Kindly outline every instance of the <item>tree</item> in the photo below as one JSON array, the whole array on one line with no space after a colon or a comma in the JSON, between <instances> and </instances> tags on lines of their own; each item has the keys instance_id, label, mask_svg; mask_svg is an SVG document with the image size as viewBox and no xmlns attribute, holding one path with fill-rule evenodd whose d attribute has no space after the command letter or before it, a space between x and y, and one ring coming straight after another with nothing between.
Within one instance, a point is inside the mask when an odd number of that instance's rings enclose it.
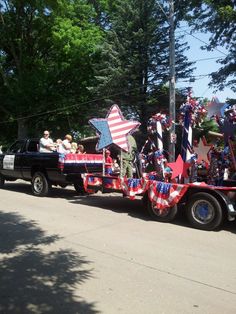
<instances>
[{"instance_id":1,"label":"tree","mask_svg":"<svg viewBox=\"0 0 236 314\"><path fill-rule=\"evenodd\" d=\"M200 30L204 32L210 32L209 44L204 46L203 49L212 50L221 46L227 48L227 53L222 55L218 62L221 66L219 70L211 73L211 79L212 77L211 85L216 87L221 91L225 86L229 87L234 91L236 91L236 13L235 0L209 0L201 1L197 0L187 1L183 0L181 4L187 8L186 17L192 27L193 25L195 30Z\"/></svg>"},{"instance_id":2,"label":"tree","mask_svg":"<svg viewBox=\"0 0 236 314\"><path fill-rule=\"evenodd\" d=\"M103 93L112 95L107 97L107 101L114 101L120 105L128 116L139 118L145 131L147 119L154 110L159 110L165 106L157 102L156 95L163 92L163 86L169 81L169 29L168 18L160 9L159 2L152 0L148 1L142 0L118 0L109 2L109 20L104 30L105 36L105 41L102 48L103 63L101 63L97 69L98 95ZM188 77L192 70L191 63L187 61L183 51L188 48L186 44L182 43L180 39L176 39L176 70L177 78ZM167 13L169 8L164 7Z\"/></svg>"},{"instance_id":3,"label":"tree","mask_svg":"<svg viewBox=\"0 0 236 314\"><path fill-rule=\"evenodd\" d=\"M96 48L102 37L99 28L91 20L95 13L93 7L82 0L67 1L35 0L7 0L1 2L0 11L0 89L1 101L0 110L5 120L12 121L17 121L18 129L18 137L24 137L30 133L28 129L31 125L31 133L36 135L39 128L44 127L56 126L69 128L70 124L65 117L69 114L77 115L77 124L83 124L88 108L87 104L79 105L88 101L89 93L87 89L93 76L93 64L98 56ZM49 110L50 114L44 115Z\"/></svg>"}]
</instances>

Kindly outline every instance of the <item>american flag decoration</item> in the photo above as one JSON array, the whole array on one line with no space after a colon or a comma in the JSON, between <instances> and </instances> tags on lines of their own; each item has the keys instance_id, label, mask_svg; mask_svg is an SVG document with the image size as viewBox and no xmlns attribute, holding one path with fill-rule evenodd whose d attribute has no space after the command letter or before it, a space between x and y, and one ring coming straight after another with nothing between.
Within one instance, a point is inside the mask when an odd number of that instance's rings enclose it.
<instances>
[{"instance_id":1,"label":"american flag decoration","mask_svg":"<svg viewBox=\"0 0 236 314\"><path fill-rule=\"evenodd\" d=\"M106 118L104 119L92 119L88 122L99 132L100 136L97 146L98 151L112 144L114 144L120 148L125 151L129 151L129 146L127 136L132 133L140 126L140 122L129 120L125 120L122 114L118 105L113 105L110 110Z\"/></svg>"},{"instance_id":2,"label":"american flag decoration","mask_svg":"<svg viewBox=\"0 0 236 314\"><path fill-rule=\"evenodd\" d=\"M122 178L121 181L121 187L124 194L130 197L131 200L134 200L136 195L141 194L142 194L148 189L150 181L146 180L143 177L142 179L132 178L126 179L128 178Z\"/></svg>"},{"instance_id":3,"label":"american flag decoration","mask_svg":"<svg viewBox=\"0 0 236 314\"><path fill-rule=\"evenodd\" d=\"M189 188L185 185L179 184L164 183L164 182L153 181L149 188L149 197L150 201L154 203L158 209L164 209L169 207L173 207L174 205L178 203L187 190Z\"/></svg>"}]
</instances>

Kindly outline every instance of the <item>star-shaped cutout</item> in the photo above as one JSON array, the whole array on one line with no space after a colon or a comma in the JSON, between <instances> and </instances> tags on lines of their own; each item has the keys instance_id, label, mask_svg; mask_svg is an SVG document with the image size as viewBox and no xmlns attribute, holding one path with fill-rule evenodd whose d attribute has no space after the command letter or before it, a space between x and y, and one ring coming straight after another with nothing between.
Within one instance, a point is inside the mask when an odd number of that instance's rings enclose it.
<instances>
[{"instance_id":1,"label":"star-shaped cutout","mask_svg":"<svg viewBox=\"0 0 236 314\"><path fill-rule=\"evenodd\" d=\"M97 149L100 150L110 145L110 144L114 144L122 149L122 150L127 151L129 150L129 146L127 136L135 131L139 127L140 123L136 121L129 120L125 120L118 106L117 105L113 105L110 110L106 118L107 119L93 119L89 120L90 124L97 130L100 135L100 138L98 142Z\"/></svg>"},{"instance_id":2,"label":"star-shaped cutout","mask_svg":"<svg viewBox=\"0 0 236 314\"><path fill-rule=\"evenodd\" d=\"M214 115L221 116L222 116L222 109L225 105L225 103L220 103L218 99L217 98L213 98L215 99L212 99L212 101L208 103L206 107L207 111L207 117L210 118Z\"/></svg>"},{"instance_id":3,"label":"star-shaped cutout","mask_svg":"<svg viewBox=\"0 0 236 314\"><path fill-rule=\"evenodd\" d=\"M178 155L178 157L176 161L172 163L167 163L167 164L172 170L172 179L180 175L184 178L188 177L187 169L191 166L191 164L183 161L183 160L181 156L182 155Z\"/></svg>"},{"instance_id":4,"label":"star-shaped cutout","mask_svg":"<svg viewBox=\"0 0 236 314\"><path fill-rule=\"evenodd\" d=\"M212 145L207 144L205 138L200 138L200 140L197 147L194 147L194 151L198 156L198 157L197 161L200 162L203 160L208 163L209 162L208 157L208 153Z\"/></svg>"}]
</instances>

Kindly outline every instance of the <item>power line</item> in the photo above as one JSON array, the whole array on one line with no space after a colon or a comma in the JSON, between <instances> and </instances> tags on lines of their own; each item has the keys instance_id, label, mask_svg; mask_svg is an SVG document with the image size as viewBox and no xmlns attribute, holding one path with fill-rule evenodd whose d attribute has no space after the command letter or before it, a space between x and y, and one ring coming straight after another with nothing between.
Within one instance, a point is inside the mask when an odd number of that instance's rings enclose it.
<instances>
[{"instance_id":1,"label":"power line","mask_svg":"<svg viewBox=\"0 0 236 314\"><path fill-rule=\"evenodd\" d=\"M169 22L169 18L165 11L163 7L159 2L158 0L156 1L159 7L167 19L168 24Z\"/></svg>"},{"instance_id":2,"label":"power line","mask_svg":"<svg viewBox=\"0 0 236 314\"><path fill-rule=\"evenodd\" d=\"M185 30L183 30L183 32L203 43L207 45L208 46L209 44L196 36L190 33ZM169 22L169 18L165 12L163 7L162 6L159 2L158 0L157 3L161 10L163 12L167 19L168 24ZM217 48L212 48L215 50L226 56L227 56L227 54Z\"/></svg>"},{"instance_id":3,"label":"power line","mask_svg":"<svg viewBox=\"0 0 236 314\"><path fill-rule=\"evenodd\" d=\"M215 57L204 58L193 60L189 60L189 62L197 62L210 60L215 59L220 59L221 57L222 56L219 56Z\"/></svg>"},{"instance_id":4,"label":"power line","mask_svg":"<svg viewBox=\"0 0 236 314\"><path fill-rule=\"evenodd\" d=\"M200 97L203 97L206 92L210 89L210 87L206 87L208 88L202 93Z\"/></svg>"},{"instance_id":5,"label":"power line","mask_svg":"<svg viewBox=\"0 0 236 314\"><path fill-rule=\"evenodd\" d=\"M141 86L139 86L135 88L121 91L121 92L109 95L104 96L104 97L92 100L85 102L80 103L61 108L62 109L56 109L45 112L38 113L22 117L9 119L4 121L0 121L0 124L11 123L20 120L28 119L36 117L50 114L54 113L58 114L62 113L67 109L71 109L75 108L79 106L87 105L92 103L100 101L116 96L123 95L129 92L130 92L141 89L140 88L140 87L156 86L155 84L149 83ZM166 93L161 93L163 94L158 94L158 96L166 95Z\"/></svg>"},{"instance_id":6,"label":"power line","mask_svg":"<svg viewBox=\"0 0 236 314\"><path fill-rule=\"evenodd\" d=\"M63 113L65 110L70 109L76 108L76 107L90 104L96 102L104 100L108 98L111 98L115 96L123 95L130 92L137 90L139 90L141 87L156 86L156 84L150 83L139 86L138 86L132 89L130 89L124 90L118 93L107 95L101 98L99 98L85 102L80 103L64 107L60 109L56 109L45 112L42 112L17 118L14 118L3 121L0 121L0 124L11 123L20 120L28 119L40 116L42 116L54 113L59 114ZM176 81L181 82L190 82L192 78L193 79L198 80L208 76L212 73L207 73L209 74L201 74L192 76L191 75L189 79L179 79ZM167 94L165 93L160 93L162 94L158 94L158 96L163 96Z\"/></svg>"},{"instance_id":7,"label":"power line","mask_svg":"<svg viewBox=\"0 0 236 314\"><path fill-rule=\"evenodd\" d=\"M196 36L195 36L192 34L184 30L183 32L191 36L201 42L207 45L208 47L209 44ZM227 54L217 48L212 48L215 50L226 56L227 56Z\"/></svg>"}]
</instances>

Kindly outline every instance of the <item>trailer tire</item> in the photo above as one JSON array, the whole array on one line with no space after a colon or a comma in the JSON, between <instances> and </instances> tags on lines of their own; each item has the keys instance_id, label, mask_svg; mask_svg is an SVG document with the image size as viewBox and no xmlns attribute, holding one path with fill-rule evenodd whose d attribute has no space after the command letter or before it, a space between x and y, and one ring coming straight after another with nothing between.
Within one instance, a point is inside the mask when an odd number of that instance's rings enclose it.
<instances>
[{"instance_id":1,"label":"trailer tire","mask_svg":"<svg viewBox=\"0 0 236 314\"><path fill-rule=\"evenodd\" d=\"M49 192L51 188L51 186L49 183L47 178L44 173L40 172L36 172L33 176L32 181L32 191L35 196L43 197L48 195Z\"/></svg>"},{"instance_id":2,"label":"trailer tire","mask_svg":"<svg viewBox=\"0 0 236 314\"><path fill-rule=\"evenodd\" d=\"M175 217L177 213L177 205L171 206L173 207L165 208L164 210L160 210L156 208L155 204L148 199L147 208L150 215L153 219L159 222L172 222Z\"/></svg>"},{"instance_id":3,"label":"trailer tire","mask_svg":"<svg viewBox=\"0 0 236 314\"><path fill-rule=\"evenodd\" d=\"M215 229L222 223L223 219L223 213L219 202L213 195L204 192L200 192L193 195L190 200L187 204L186 211L187 217L192 226L199 229L211 231Z\"/></svg>"}]
</instances>

